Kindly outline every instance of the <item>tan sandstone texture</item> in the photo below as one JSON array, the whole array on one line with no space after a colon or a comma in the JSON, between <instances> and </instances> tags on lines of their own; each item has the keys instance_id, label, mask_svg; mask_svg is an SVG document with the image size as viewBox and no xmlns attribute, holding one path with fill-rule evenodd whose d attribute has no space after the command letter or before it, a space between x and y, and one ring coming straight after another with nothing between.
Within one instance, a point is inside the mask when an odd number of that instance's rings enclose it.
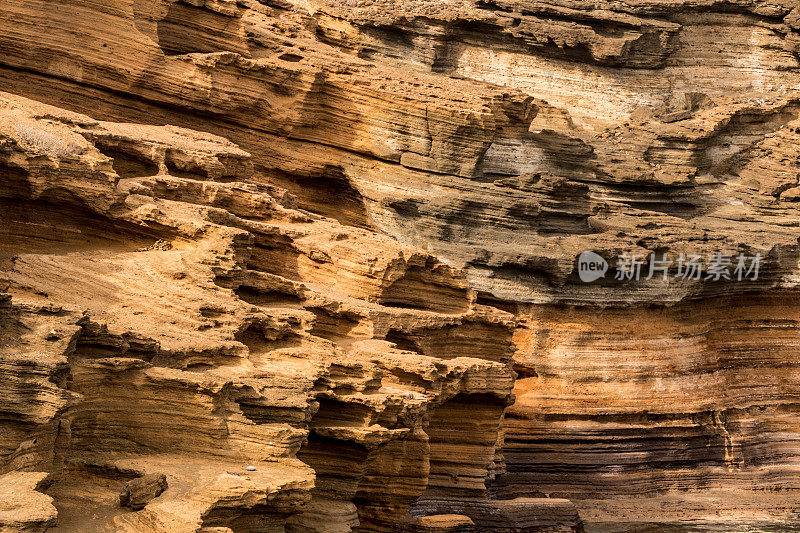
<instances>
[{"instance_id":1,"label":"tan sandstone texture","mask_svg":"<svg viewBox=\"0 0 800 533\"><path fill-rule=\"evenodd\" d=\"M800 531L800 6L788 0L0 0L0 532L390 533ZM580 281L575 257L591 249L619 267L619 254L761 254L757 280L661 279Z\"/></svg>"}]
</instances>

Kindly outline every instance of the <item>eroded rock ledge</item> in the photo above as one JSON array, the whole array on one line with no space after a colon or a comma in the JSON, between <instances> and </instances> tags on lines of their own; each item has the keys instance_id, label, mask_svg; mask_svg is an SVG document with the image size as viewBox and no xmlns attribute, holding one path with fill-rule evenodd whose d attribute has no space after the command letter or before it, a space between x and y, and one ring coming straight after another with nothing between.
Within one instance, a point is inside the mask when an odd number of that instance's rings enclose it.
<instances>
[{"instance_id":1,"label":"eroded rock ledge","mask_svg":"<svg viewBox=\"0 0 800 533\"><path fill-rule=\"evenodd\" d=\"M3 93L0 130L2 183L3 379L0 393L4 410L1 453L4 491L29 491L30 505L0 509L1 524L9 530L121 531L391 531L414 527L415 516L459 514L478 527L488 520L510 531L534 520L577 524L576 511L566 503L519 500L512 505L528 511L496 516L509 503L488 499L487 486L502 467L500 423L515 379L511 367L513 316L478 304L463 275L422 250L294 208L291 194L246 182L252 169L251 156L222 138L178 128L102 122ZM122 509L117 495L130 480L161 475L166 480L136 512Z\"/></svg>"}]
</instances>

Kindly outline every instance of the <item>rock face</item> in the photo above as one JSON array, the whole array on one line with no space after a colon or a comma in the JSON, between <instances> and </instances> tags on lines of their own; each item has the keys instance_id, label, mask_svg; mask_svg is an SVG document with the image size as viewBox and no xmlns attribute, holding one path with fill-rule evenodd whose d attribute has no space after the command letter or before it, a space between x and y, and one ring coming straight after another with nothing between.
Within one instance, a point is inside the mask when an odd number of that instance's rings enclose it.
<instances>
[{"instance_id":1,"label":"rock face","mask_svg":"<svg viewBox=\"0 0 800 533\"><path fill-rule=\"evenodd\" d=\"M787 528L797 519L800 483L797 285L800 277L800 91L800 8L787 1L611 2L240 0L3 0L0 14L0 317L0 495L0 529L11 531L194 531L202 532L515 531L640 530L644 527ZM697 276L679 276L678 264L640 279L612 279L632 256L665 257L760 257L757 274L715 276L707 262ZM605 278L584 283L575 257L587 250L609 264Z\"/></svg>"},{"instance_id":2,"label":"rock face","mask_svg":"<svg viewBox=\"0 0 800 533\"><path fill-rule=\"evenodd\" d=\"M489 483L502 468L500 425L512 391L513 316L478 303L463 274L421 249L293 207L292 195L253 180L253 157L222 138L178 128L104 122L7 94L3 95L3 271L4 419L2 472L31 471L49 475L39 485L59 509L57 530L162 531L343 531L393 531L411 526L431 501L441 508L466 507L454 527L487 523L508 503L489 499ZM519 500L527 514L502 518L499 530L529 527L540 509L553 527L578 525L576 509L564 500L553 513L548 502ZM24 527L50 523L35 512Z\"/></svg>"},{"instance_id":3,"label":"rock face","mask_svg":"<svg viewBox=\"0 0 800 533\"><path fill-rule=\"evenodd\" d=\"M131 480L124 487L119 497L120 501L120 505L128 507L134 510L141 510L153 499L157 497L164 492L168 486L165 474L149 474L142 477ZM247 470L255 468L249 466Z\"/></svg>"}]
</instances>

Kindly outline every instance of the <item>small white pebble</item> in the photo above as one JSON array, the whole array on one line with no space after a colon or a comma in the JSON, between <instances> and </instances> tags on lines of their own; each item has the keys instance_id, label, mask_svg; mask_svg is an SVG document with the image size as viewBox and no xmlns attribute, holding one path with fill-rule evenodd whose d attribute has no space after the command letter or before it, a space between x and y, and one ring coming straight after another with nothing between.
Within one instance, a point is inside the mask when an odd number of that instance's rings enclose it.
<instances>
[{"instance_id":1,"label":"small white pebble","mask_svg":"<svg viewBox=\"0 0 800 533\"><path fill-rule=\"evenodd\" d=\"M256 471L256 467L251 465L249 466L247 466L246 469L248 471Z\"/></svg>"}]
</instances>

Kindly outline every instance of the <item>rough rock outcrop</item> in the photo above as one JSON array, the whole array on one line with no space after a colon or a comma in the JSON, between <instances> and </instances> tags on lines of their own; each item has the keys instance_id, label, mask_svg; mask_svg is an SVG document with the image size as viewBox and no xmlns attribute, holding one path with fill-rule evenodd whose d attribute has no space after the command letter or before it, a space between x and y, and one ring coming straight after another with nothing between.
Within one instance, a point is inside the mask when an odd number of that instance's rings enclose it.
<instances>
[{"instance_id":1,"label":"rough rock outcrop","mask_svg":"<svg viewBox=\"0 0 800 533\"><path fill-rule=\"evenodd\" d=\"M59 528L128 531L498 531L578 529L577 509L588 525L600 527L790 527L798 513L797 285L799 268L800 8L785 0L610 2L483 0L345 1L245 0L4 0L0 10L0 173L0 375L0 473L12 476L36 505L5 522L40 530L54 519L43 498L53 497ZM674 264L662 279L581 281L575 256L590 249L619 269L621 255L760 255L760 275L747 279L676 279ZM163 474L169 487L137 512L120 509L118 495L128 481Z\"/></svg>"},{"instance_id":2,"label":"rough rock outcrop","mask_svg":"<svg viewBox=\"0 0 800 533\"><path fill-rule=\"evenodd\" d=\"M3 207L4 364L8 377L0 388L4 406L2 471L42 471L40 489L55 500L59 530L196 531L227 527L234 531L393 531L413 521L408 508L443 496L452 506L475 500L483 505L461 512L478 525L494 512L486 486L498 468L499 428L515 377L510 362L514 321L510 314L478 304L463 275L424 251L377 234L292 208L293 197L274 188L245 181L252 173L252 157L224 139L177 128L104 122L3 94ZM501 527L525 527L527 517L508 516ZM578 524L574 508L564 501L567 523ZM534 516L540 503L519 501ZM564 518L555 513L547 520L560 525ZM139 512L123 512L120 503Z\"/></svg>"},{"instance_id":3,"label":"rough rock outcrop","mask_svg":"<svg viewBox=\"0 0 800 533\"><path fill-rule=\"evenodd\" d=\"M153 499L157 497L164 492L168 486L165 474L149 474L144 476L134 479L125 484L120 494L120 505L128 507L134 510L141 510ZM251 469L256 467L247 467Z\"/></svg>"}]
</instances>

